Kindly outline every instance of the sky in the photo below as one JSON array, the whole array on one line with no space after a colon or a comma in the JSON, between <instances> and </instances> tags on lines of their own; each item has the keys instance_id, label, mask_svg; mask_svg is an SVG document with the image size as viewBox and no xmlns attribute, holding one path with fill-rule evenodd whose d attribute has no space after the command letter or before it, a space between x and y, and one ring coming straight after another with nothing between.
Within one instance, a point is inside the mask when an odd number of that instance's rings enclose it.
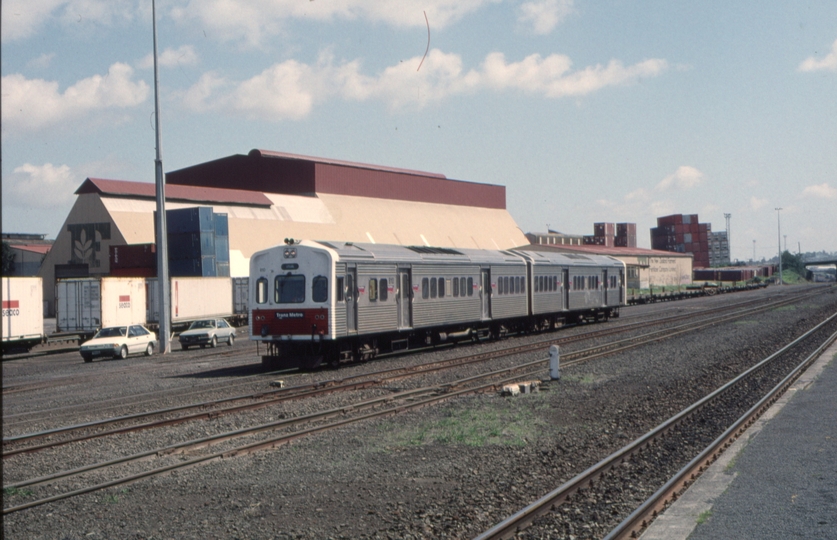
<instances>
[{"instance_id":1,"label":"sky","mask_svg":"<svg viewBox=\"0 0 837 540\"><path fill-rule=\"evenodd\" d=\"M168 171L259 149L441 173L452 179L506 186L508 210L523 232L559 231L570 234L593 234L594 222L635 222L639 247L648 247L657 216L695 213L715 231L724 230L729 213L732 259L771 258L783 242L789 251L837 251L837 2L794 0L682 1L660 0L426 0L158 0L156 5L163 168ZM2 76L2 231L57 235L74 202L76 190L87 176L154 183L155 138L151 0L3 0L0 60Z\"/></svg>"}]
</instances>

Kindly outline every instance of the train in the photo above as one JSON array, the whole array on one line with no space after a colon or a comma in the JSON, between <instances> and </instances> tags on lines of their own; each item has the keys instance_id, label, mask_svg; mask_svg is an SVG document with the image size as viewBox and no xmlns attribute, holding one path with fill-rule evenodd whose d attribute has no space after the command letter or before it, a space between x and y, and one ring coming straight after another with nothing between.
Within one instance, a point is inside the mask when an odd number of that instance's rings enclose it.
<instances>
[{"instance_id":1,"label":"train","mask_svg":"<svg viewBox=\"0 0 837 540\"><path fill-rule=\"evenodd\" d=\"M510 333L544 331L569 323L604 321L617 316L626 299L625 263L611 256L534 251L525 249L488 250L286 239L285 244L254 253L250 261L249 338L265 349L261 363L271 368L293 368L312 369L324 364L335 367L344 362L368 360L382 353L452 342L500 338Z\"/></svg>"}]
</instances>

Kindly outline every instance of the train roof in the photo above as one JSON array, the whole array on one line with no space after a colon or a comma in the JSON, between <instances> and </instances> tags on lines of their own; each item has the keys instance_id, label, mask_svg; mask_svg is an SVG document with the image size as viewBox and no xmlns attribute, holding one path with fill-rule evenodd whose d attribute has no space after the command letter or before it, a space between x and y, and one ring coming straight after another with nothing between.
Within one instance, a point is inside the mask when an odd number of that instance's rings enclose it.
<instances>
[{"instance_id":1,"label":"train roof","mask_svg":"<svg viewBox=\"0 0 837 540\"><path fill-rule=\"evenodd\" d=\"M520 254L528 259L535 265L543 264L558 265L589 266L623 267L624 263L616 258L605 255L600 255L576 253L558 252L532 251L520 249L515 249L514 252Z\"/></svg>"},{"instance_id":2,"label":"train roof","mask_svg":"<svg viewBox=\"0 0 837 540\"><path fill-rule=\"evenodd\" d=\"M310 244L304 241L301 245L319 245L337 253L341 261L367 261L371 260L397 262L431 262L435 261L448 263L461 261L465 263L484 264L524 264L521 256L511 251L447 248L420 246L405 246L382 244L324 241L315 241Z\"/></svg>"}]
</instances>

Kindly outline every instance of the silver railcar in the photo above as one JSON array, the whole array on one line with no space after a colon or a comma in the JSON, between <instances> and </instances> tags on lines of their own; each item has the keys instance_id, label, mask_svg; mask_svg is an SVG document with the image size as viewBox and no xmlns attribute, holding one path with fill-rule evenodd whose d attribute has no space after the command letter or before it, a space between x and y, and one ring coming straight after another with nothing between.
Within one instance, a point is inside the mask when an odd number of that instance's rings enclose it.
<instances>
[{"instance_id":1,"label":"silver railcar","mask_svg":"<svg viewBox=\"0 0 837 540\"><path fill-rule=\"evenodd\" d=\"M335 366L343 361L373 358L378 352L412 348L445 341L500 336L508 332L544 328L544 319L552 325L573 320L606 318L618 313L625 291L611 293L606 287L617 274L624 289L624 264L608 257L583 256L581 261L564 255L512 250L500 251L317 241L291 242L253 254L250 265L250 338L266 346L263 362L274 367L315 367L324 361ZM586 289L572 289L571 279L585 277ZM554 291L548 291L545 276L550 277Z\"/></svg>"}]
</instances>

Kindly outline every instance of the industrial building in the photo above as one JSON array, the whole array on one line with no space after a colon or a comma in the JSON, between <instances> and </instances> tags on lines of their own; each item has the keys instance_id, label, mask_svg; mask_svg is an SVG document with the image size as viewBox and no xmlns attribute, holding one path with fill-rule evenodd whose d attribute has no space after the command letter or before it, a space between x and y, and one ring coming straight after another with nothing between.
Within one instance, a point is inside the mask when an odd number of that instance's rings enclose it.
<instances>
[{"instance_id":1,"label":"industrial building","mask_svg":"<svg viewBox=\"0 0 837 540\"><path fill-rule=\"evenodd\" d=\"M46 239L44 234L13 233L2 233L2 241L9 246L13 258L11 270L4 272L4 276L11 277L36 276L46 255L52 247L52 241Z\"/></svg>"},{"instance_id":2,"label":"industrial building","mask_svg":"<svg viewBox=\"0 0 837 540\"><path fill-rule=\"evenodd\" d=\"M230 276L246 276L249 272L249 258L255 252L281 243L288 238L486 249L507 249L529 243L506 208L505 187L450 179L441 174L260 150L254 150L245 155L235 155L166 173L166 209L206 206L228 216ZM53 284L58 277L106 276L110 274L110 246L154 243L155 184L149 183L89 178L76 191L77 198L39 272L45 284ZM54 287L44 286L44 299L48 315L54 314Z\"/></svg>"},{"instance_id":3,"label":"industrial building","mask_svg":"<svg viewBox=\"0 0 837 540\"><path fill-rule=\"evenodd\" d=\"M688 253L680 253L632 247L597 245L572 245L551 241L551 233L528 233L527 237L533 245L529 249L584 254L609 255L620 260L626 264L626 284L629 291L665 287L685 286L692 282L693 256Z\"/></svg>"}]
</instances>

